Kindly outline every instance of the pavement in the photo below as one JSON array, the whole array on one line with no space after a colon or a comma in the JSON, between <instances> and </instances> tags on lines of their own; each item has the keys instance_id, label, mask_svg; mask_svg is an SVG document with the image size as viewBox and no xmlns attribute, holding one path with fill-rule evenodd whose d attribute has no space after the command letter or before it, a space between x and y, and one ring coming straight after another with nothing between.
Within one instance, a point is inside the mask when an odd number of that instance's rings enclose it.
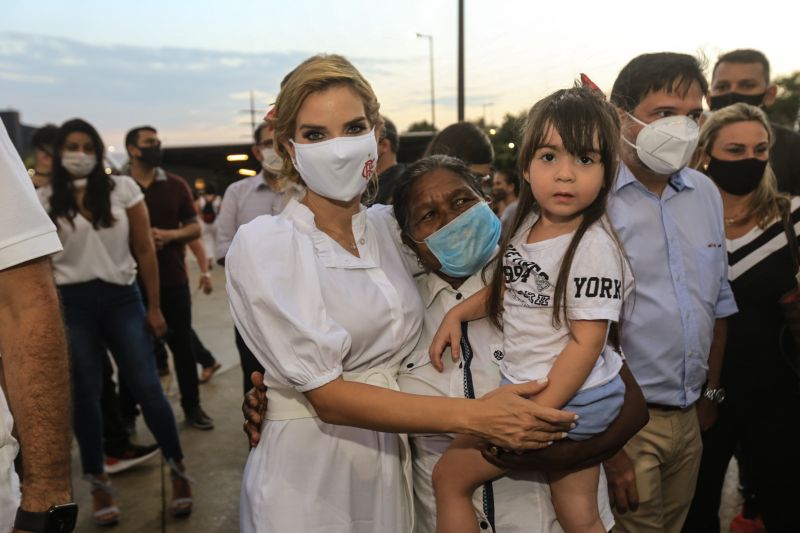
<instances>
[{"instance_id":1,"label":"pavement","mask_svg":"<svg viewBox=\"0 0 800 533\"><path fill-rule=\"evenodd\" d=\"M196 290L198 275L197 265L192 262L189 268L193 291L193 322L196 333L223 366L208 383L200 385L201 405L214 420L215 428L207 432L192 428L184 422L174 373L162 381L175 414L188 472L193 479L194 510L191 516L179 519L173 518L165 511L171 499L171 486L168 467L159 456L111 477L116 503L121 513L120 522L114 527L99 527L94 524L91 513L92 505L88 482L82 480L77 444L73 442L72 465L74 494L80 509L76 531L94 533L100 531L119 533L139 532L202 533L226 533L239 531L239 498L241 477L248 452L248 445L242 426L241 405L242 401L241 374L224 286L224 270L218 266L212 269L213 291L211 295L205 295ZM726 480L720 513L723 533L728 531L727 525L738 512L741 504L736 488L737 470L733 460ZM143 444L155 442L139 416L134 441Z\"/></svg>"}]
</instances>

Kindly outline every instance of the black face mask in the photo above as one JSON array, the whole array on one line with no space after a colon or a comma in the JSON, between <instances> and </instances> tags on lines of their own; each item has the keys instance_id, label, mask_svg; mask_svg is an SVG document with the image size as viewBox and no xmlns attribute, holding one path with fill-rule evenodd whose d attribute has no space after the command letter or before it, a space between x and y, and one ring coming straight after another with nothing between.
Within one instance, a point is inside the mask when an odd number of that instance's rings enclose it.
<instances>
[{"instance_id":1,"label":"black face mask","mask_svg":"<svg viewBox=\"0 0 800 533\"><path fill-rule=\"evenodd\" d=\"M140 161L149 167L153 168L161 166L162 160L162 153L160 144L155 146L145 147L137 147L141 152Z\"/></svg>"},{"instance_id":2,"label":"black face mask","mask_svg":"<svg viewBox=\"0 0 800 533\"><path fill-rule=\"evenodd\" d=\"M753 158L731 161L721 160L711 157L706 172L713 181L724 191L732 195L743 196L755 191L763 178L767 161Z\"/></svg>"},{"instance_id":3,"label":"black face mask","mask_svg":"<svg viewBox=\"0 0 800 533\"><path fill-rule=\"evenodd\" d=\"M754 95L748 95L732 92L717 96L711 96L710 105L711 110L715 111L736 103L743 103L759 107L762 106L766 93L766 92Z\"/></svg>"}]
</instances>

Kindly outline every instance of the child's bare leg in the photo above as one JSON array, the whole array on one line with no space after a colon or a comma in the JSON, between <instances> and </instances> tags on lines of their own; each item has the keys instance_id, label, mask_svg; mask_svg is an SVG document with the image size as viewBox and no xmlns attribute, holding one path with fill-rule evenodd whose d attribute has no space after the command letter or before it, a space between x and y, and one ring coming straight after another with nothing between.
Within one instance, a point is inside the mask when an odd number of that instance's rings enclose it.
<instances>
[{"instance_id":1,"label":"child's bare leg","mask_svg":"<svg viewBox=\"0 0 800 533\"><path fill-rule=\"evenodd\" d=\"M472 502L473 492L484 483L502 476L506 472L484 460L480 452L481 440L467 436L458 436L436 464L432 478L436 500L437 518L437 533L478 533L479 530Z\"/></svg>"},{"instance_id":2,"label":"child's bare leg","mask_svg":"<svg viewBox=\"0 0 800 533\"><path fill-rule=\"evenodd\" d=\"M554 473L549 475L552 502L559 522L565 533L607 533L600 518L597 502L597 494L599 479L599 465L590 468L568 473Z\"/></svg>"}]
</instances>

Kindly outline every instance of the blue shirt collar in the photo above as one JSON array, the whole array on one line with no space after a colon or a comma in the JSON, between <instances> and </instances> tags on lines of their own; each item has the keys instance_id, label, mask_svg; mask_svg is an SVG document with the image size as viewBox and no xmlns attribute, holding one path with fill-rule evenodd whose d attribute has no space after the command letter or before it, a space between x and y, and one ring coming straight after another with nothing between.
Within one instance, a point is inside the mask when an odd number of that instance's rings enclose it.
<instances>
[{"instance_id":1,"label":"blue shirt collar","mask_svg":"<svg viewBox=\"0 0 800 533\"><path fill-rule=\"evenodd\" d=\"M669 184L677 193L687 188L692 189L696 187L690 171L685 167L669 178ZM631 171L624 162L620 161L619 168L613 192L617 192L621 189L629 185L638 181Z\"/></svg>"}]
</instances>

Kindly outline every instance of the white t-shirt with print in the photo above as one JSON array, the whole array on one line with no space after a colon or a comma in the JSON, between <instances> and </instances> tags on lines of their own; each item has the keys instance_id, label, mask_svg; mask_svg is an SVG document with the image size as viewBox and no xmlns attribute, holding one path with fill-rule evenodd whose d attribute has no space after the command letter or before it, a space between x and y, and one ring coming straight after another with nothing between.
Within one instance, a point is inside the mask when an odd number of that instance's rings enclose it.
<instances>
[{"instance_id":1,"label":"white t-shirt with print","mask_svg":"<svg viewBox=\"0 0 800 533\"><path fill-rule=\"evenodd\" d=\"M573 237L572 233L531 244L526 243L528 234L536 219L534 215L522 226L504 253L503 263L505 286L503 323L504 327L504 359L500 362L502 374L512 383L522 383L547 376L556 359L570 340L568 324L563 322L558 330L552 325L554 292L563 257ZM577 247L570 270L566 296L568 321L581 320L606 320L616 323L619 319L623 302L631 288L633 278L623 254L607 229L608 222L604 220L589 227ZM621 355L607 345L580 390L591 388L607 383L619 373L622 363Z\"/></svg>"},{"instance_id":2,"label":"white t-shirt with print","mask_svg":"<svg viewBox=\"0 0 800 533\"><path fill-rule=\"evenodd\" d=\"M131 285L136 279L137 265L130 248L130 228L127 210L145 199L139 186L130 176L110 176L115 185L110 195L111 212L116 221L108 228L94 228L91 222L78 213L73 220L73 224L63 218L59 218L58 235L65 249L53 257L54 277L58 285L86 282L96 279L119 285ZM38 190L40 200L47 211L50 207L49 201L53 190L48 186Z\"/></svg>"},{"instance_id":3,"label":"white t-shirt with print","mask_svg":"<svg viewBox=\"0 0 800 533\"><path fill-rule=\"evenodd\" d=\"M1 121L0 124L0 271L56 252L61 249L54 225L37 201L32 183ZM4 393L0 389L0 531L10 531L19 501L19 483L13 464L18 448L17 442L11 434L13 422Z\"/></svg>"}]
</instances>

